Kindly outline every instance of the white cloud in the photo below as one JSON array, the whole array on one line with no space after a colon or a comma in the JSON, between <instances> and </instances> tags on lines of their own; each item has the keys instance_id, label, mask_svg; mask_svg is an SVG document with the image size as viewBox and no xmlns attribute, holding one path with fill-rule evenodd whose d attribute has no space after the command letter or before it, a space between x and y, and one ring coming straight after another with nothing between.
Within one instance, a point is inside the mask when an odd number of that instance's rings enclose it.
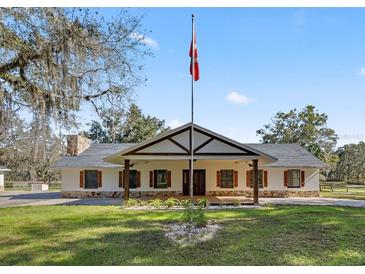
<instances>
[{"instance_id":1,"label":"white cloud","mask_svg":"<svg viewBox=\"0 0 365 274\"><path fill-rule=\"evenodd\" d=\"M170 121L167 125L173 129L179 127L183 125L183 123L177 119L173 119L175 120Z\"/></svg>"},{"instance_id":2,"label":"white cloud","mask_svg":"<svg viewBox=\"0 0 365 274\"><path fill-rule=\"evenodd\" d=\"M365 67L361 67L357 74L361 76L365 76Z\"/></svg>"},{"instance_id":3,"label":"white cloud","mask_svg":"<svg viewBox=\"0 0 365 274\"><path fill-rule=\"evenodd\" d=\"M144 44L156 50L159 49L159 46L157 41L144 35L140 33L135 32L130 35L131 37L132 38L139 41Z\"/></svg>"},{"instance_id":4,"label":"white cloud","mask_svg":"<svg viewBox=\"0 0 365 274\"><path fill-rule=\"evenodd\" d=\"M252 102L254 101L246 96L246 95L238 93L239 92L234 91L232 92L231 92L226 96L226 100L231 102L244 105Z\"/></svg>"},{"instance_id":5,"label":"white cloud","mask_svg":"<svg viewBox=\"0 0 365 274\"><path fill-rule=\"evenodd\" d=\"M293 14L294 21L295 25L295 30L298 31L303 31L305 23L306 23L306 10L300 9L301 10L296 10Z\"/></svg>"},{"instance_id":6,"label":"white cloud","mask_svg":"<svg viewBox=\"0 0 365 274\"><path fill-rule=\"evenodd\" d=\"M294 17L295 23L301 26L305 24L305 19L306 11L304 10L299 10L295 11L293 15Z\"/></svg>"}]
</instances>

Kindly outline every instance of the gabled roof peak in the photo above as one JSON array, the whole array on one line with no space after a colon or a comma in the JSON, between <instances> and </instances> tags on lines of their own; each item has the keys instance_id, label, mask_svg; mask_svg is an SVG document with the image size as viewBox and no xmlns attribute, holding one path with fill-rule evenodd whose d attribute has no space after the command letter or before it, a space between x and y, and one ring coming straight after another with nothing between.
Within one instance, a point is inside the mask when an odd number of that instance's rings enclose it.
<instances>
[{"instance_id":1,"label":"gabled roof peak","mask_svg":"<svg viewBox=\"0 0 365 274\"><path fill-rule=\"evenodd\" d=\"M153 156L158 156L157 158L164 156L165 158L168 156L186 158L191 154L191 143L190 145L191 127L194 131L194 155L205 159L210 158L218 159L220 157L237 157L237 159L252 158L256 158L260 156L265 156L273 160L277 159L273 157L253 148L212 131L194 123L187 123L181 126L163 133L153 138L120 151L104 158L107 161L115 161L117 158L131 156L140 158L144 155L150 158Z\"/></svg>"}]
</instances>

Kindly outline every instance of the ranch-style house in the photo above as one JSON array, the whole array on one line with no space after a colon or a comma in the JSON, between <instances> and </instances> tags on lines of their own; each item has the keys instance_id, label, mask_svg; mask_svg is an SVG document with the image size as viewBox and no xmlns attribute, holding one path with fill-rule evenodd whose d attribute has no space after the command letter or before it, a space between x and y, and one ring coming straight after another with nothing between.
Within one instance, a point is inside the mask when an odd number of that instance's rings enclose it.
<instances>
[{"instance_id":1,"label":"ranch-style house","mask_svg":"<svg viewBox=\"0 0 365 274\"><path fill-rule=\"evenodd\" d=\"M68 135L67 155L63 157L55 164L55 168L61 169L62 181L62 197L120 197L165 196L178 196L189 195L189 162L192 148L194 153L193 192L194 196L241 196L254 197L254 202L258 201L259 197L319 196L319 180L320 170L326 168L326 164L297 144L276 144L240 143L195 124L189 123L164 133L156 137L138 144L129 143L109 144L93 143L87 138L76 135ZM191 148L190 137L193 128L195 147Z\"/></svg>"}]
</instances>

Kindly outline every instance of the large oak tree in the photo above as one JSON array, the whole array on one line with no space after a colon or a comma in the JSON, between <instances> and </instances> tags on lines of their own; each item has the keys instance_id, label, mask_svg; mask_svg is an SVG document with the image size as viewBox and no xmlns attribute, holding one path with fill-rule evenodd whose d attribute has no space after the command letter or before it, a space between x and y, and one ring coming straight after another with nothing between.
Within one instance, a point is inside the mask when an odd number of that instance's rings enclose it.
<instances>
[{"instance_id":1,"label":"large oak tree","mask_svg":"<svg viewBox=\"0 0 365 274\"><path fill-rule=\"evenodd\" d=\"M139 143L154 137L170 128L165 125L165 121L152 116L143 114L141 109L136 104L131 104L128 110L121 109L105 108L100 111L103 113L101 123L94 120L89 123L90 129L83 134L95 142L106 143Z\"/></svg>"},{"instance_id":2,"label":"large oak tree","mask_svg":"<svg viewBox=\"0 0 365 274\"><path fill-rule=\"evenodd\" d=\"M104 19L95 9L59 8L0 8L0 127L3 131L8 124L10 112L21 109L27 111L36 116L43 116L61 123L66 126L71 125L81 104L85 102L91 103L97 112L99 104L119 103L127 98L131 89L140 82L142 78L139 72L142 68L141 57L151 53L145 43L145 35L141 28L141 17L133 15L127 10L121 10L120 14L114 18L109 20Z\"/></svg>"},{"instance_id":3,"label":"large oak tree","mask_svg":"<svg viewBox=\"0 0 365 274\"><path fill-rule=\"evenodd\" d=\"M47 123L37 120L28 123L18 117L17 113L12 113L11 127L6 129L5 137L1 143L0 141L0 165L5 165L12 170L7 175L8 180L30 181L34 182L39 181L43 181L48 182L56 178L57 171L49 167L57 160L64 150L62 139L51 131L52 130Z\"/></svg>"},{"instance_id":4,"label":"large oak tree","mask_svg":"<svg viewBox=\"0 0 365 274\"><path fill-rule=\"evenodd\" d=\"M338 156L339 160L337 164L335 169L330 172L329 177L332 180L345 181L353 183L361 183L365 184L365 142L360 142L357 144L348 144L338 148L335 154Z\"/></svg>"},{"instance_id":5,"label":"large oak tree","mask_svg":"<svg viewBox=\"0 0 365 274\"><path fill-rule=\"evenodd\" d=\"M286 113L284 112L278 112L272 119L271 123L267 124L261 129L257 130L257 135L261 137L261 141L265 143L297 143L309 151L322 160L334 166L338 158L333 153L337 143L338 137L334 130L327 126L327 122L328 116L324 113L319 113L315 106L311 105L308 105L298 112L295 108Z\"/></svg>"}]
</instances>

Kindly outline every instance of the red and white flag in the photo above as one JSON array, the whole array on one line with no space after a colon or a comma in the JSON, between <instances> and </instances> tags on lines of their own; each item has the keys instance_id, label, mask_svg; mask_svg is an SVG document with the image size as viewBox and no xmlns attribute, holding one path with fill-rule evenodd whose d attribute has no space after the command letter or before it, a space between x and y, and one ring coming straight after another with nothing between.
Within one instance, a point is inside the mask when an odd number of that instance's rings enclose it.
<instances>
[{"instance_id":1,"label":"red and white flag","mask_svg":"<svg viewBox=\"0 0 365 274\"><path fill-rule=\"evenodd\" d=\"M198 56L198 52L196 42L196 34L194 30L194 36L193 34L194 39L192 39L190 49L189 55L191 59L190 64L190 74L193 75L195 81L198 81L199 79L199 71ZM194 67L194 76L193 73L193 65ZM194 65L193 63L194 61Z\"/></svg>"}]
</instances>

